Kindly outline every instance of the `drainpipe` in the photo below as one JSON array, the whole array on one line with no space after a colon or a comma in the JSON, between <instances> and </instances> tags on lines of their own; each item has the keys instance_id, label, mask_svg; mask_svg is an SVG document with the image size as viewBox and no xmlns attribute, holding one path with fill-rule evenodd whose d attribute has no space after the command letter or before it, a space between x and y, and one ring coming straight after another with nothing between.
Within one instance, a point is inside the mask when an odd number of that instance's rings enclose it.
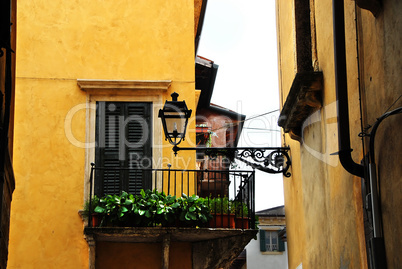
<instances>
[{"instance_id":1,"label":"drainpipe","mask_svg":"<svg viewBox=\"0 0 402 269\"><path fill-rule=\"evenodd\" d=\"M378 128L382 121L390 116L395 115L402 113L402 107L401 107L386 113L381 116L374 124L369 136L370 138L369 151L370 155L369 162L369 181L371 192L371 204L373 220L373 237L370 242L371 247L373 254L373 260L374 268L387 268L386 260L385 245L383 235L381 213L381 205L378 197L377 180L377 172L375 160L375 136Z\"/></svg>"},{"instance_id":2,"label":"drainpipe","mask_svg":"<svg viewBox=\"0 0 402 269\"><path fill-rule=\"evenodd\" d=\"M345 40L344 9L344 0L333 0L333 27L334 49L335 73L335 78L338 116L338 137L339 151L338 153L341 164L349 173L359 177L364 177L364 167L361 165L354 162L351 155L352 150L350 146L350 138L349 119L348 102L347 79L346 61Z\"/></svg>"},{"instance_id":3,"label":"drainpipe","mask_svg":"<svg viewBox=\"0 0 402 269\"><path fill-rule=\"evenodd\" d=\"M333 28L334 48L335 78L338 116L338 128L339 158L342 165L348 172L356 176L364 178L368 178L371 190L372 218L373 219L374 237L370 239L369 246L369 251L372 257L371 263L374 269L387 269L384 240L380 226L381 221L380 205L378 199L377 187L376 170L375 164L373 158L370 159L368 176L364 174L365 166L355 163L351 156L349 120L348 103L347 78L346 60L345 37L344 6L344 0L333 0ZM370 144L374 146L374 137L370 137ZM374 154L373 150L370 145L370 153ZM374 130L373 136L376 134Z\"/></svg>"}]
</instances>

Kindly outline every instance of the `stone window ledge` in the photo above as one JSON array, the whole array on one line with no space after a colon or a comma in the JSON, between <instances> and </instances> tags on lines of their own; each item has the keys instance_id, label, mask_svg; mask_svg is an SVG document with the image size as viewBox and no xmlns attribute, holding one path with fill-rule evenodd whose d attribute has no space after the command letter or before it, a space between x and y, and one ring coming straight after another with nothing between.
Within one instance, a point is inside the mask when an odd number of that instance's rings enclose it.
<instances>
[{"instance_id":1,"label":"stone window ledge","mask_svg":"<svg viewBox=\"0 0 402 269\"><path fill-rule=\"evenodd\" d=\"M261 252L262 255L281 255L285 252L281 251L269 251L265 252Z\"/></svg>"},{"instance_id":2,"label":"stone window ledge","mask_svg":"<svg viewBox=\"0 0 402 269\"><path fill-rule=\"evenodd\" d=\"M151 80L147 81L135 80L100 80L82 79L78 79L77 83L81 90L92 93L96 93L98 94L104 91L111 92L109 91L117 90L121 91L126 90L153 90L165 92L169 89L172 81L170 80Z\"/></svg>"}]
</instances>

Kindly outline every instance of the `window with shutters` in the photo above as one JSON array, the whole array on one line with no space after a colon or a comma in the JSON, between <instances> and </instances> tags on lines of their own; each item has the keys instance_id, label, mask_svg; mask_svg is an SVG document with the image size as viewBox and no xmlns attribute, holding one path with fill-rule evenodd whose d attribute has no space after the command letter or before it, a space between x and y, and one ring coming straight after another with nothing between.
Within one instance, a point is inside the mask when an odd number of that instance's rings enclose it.
<instances>
[{"instance_id":1,"label":"window with shutters","mask_svg":"<svg viewBox=\"0 0 402 269\"><path fill-rule=\"evenodd\" d=\"M106 194L119 194L122 190L138 195L141 189L151 189L152 148L152 128L151 124L152 120L152 103L122 102L97 102L96 111L96 125L95 138L96 142L95 155L95 162L98 167L104 167L105 169L97 171L95 175L95 194L102 196ZM116 168L130 168L125 170L112 170Z\"/></svg>"},{"instance_id":2,"label":"window with shutters","mask_svg":"<svg viewBox=\"0 0 402 269\"><path fill-rule=\"evenodd\" d=\"M284 243L278 235L278 231L262 230L260 230L260 251L263 252L274 252L276 251L281 252L285 250Z\"/></svg>"}]
</instances>

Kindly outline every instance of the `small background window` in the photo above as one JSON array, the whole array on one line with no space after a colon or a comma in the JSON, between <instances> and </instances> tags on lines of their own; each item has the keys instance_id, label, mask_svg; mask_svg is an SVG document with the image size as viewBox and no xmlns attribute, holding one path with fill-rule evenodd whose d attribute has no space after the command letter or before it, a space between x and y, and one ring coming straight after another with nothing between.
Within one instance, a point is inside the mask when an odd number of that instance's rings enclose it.
<instances>
[{"instance_id":1,"label":"small background window","mask_svg":"<svg viewBox=\"0 0 402 269\"><path fill-rule=\"evenodd\" d=\"M260 251L265 252L271 252L278 251L280 252L285 250L284 245L284 243L278 235L278 231L277 231L260 230Z\"/></svg>"}]
</instances>

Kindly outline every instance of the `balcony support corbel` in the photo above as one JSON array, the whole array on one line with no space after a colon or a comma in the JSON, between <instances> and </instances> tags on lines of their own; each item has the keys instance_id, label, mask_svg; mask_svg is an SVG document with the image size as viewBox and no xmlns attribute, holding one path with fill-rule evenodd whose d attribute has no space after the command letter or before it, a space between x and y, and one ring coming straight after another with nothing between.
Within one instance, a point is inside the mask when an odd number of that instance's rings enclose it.
<instances>
[{"instance_id":1,"label":"balcony support corbel","mask_svg":"<svg viewBox=\"0 0 402 269\"><path fill-rule=\"evenodd\" d=\"M278 121L278 125L283 128L284 132L289 134L292 139L302 143L302 126L304 122L309 116L322 107L323 72L317 72L309 71L307 72L301 72L297 73L293 81L291 88L284 104Z\"/></svg>"},{"instance_id":2,"label":"balcony support corbel","mask_svg":"<svg viewBox=\"0 0 402 269\"><path fill-rule=\"evenodd\" d=\"M164 235L162 243L162 269L168 269L169 267L169 260L170 242L170 234L168 233Z\"/></svg>"},{"instance_id":3,"label":"balcony support corbel","mask_svg":"<svg viewBox=\"0 0 402 269\"><path fill-rule=\"evenodd\" d=\"M96 240L95 240L93 235L89 234L88 233L85 237L88 244L89 258L89 269L95 269L96 255Z\"/></svg>"}]
</instances>

